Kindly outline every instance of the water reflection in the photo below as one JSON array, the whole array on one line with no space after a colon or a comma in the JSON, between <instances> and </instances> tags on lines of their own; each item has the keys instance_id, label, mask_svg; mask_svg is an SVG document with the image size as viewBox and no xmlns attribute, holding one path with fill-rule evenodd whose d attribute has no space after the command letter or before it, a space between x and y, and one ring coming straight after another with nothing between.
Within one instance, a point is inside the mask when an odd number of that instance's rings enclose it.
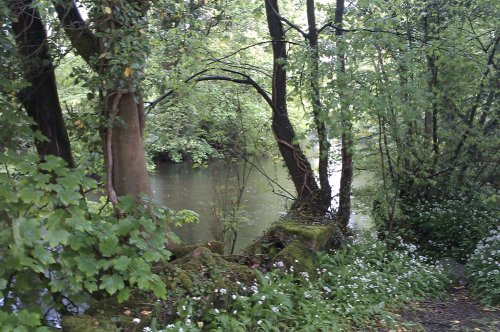
<instances>
[{"instance_id":1,"label":"water reflection","mask_svg":"<svg viewBox=\"0 0 500 332\"><path fill-rule=\"evenodd\" d=\"M200 224L189 224L175 231L185 241L189 243L212 240L210 225L213 215L212 207L216 198L216 188L224 184L229 173L227 163L223 161L210 163L207 167L193 168L189 163L177 164L158 164L155 172L149 174L155 198L168 207L176 210L187 209L192 210L200 215ZM242 201L243 216L247 222L241 225L238 230L238 240L235 247L236 252L246 247L284 213L291 201L283 196L288 196L287 191L293 193L294 189L285 169L271 159L260 160L257 166L266 176L254 168L249 176ZM351 219L352 224L358 227L365 227L369 221L367 216L357 214L354 210ZM334 192L338 189L339 173L333 171L331 179ZM230 178L236 176L234 169L229 171ZM354 186L360 186L359 181L355 181Z\"/></svg>"}]
</instances>

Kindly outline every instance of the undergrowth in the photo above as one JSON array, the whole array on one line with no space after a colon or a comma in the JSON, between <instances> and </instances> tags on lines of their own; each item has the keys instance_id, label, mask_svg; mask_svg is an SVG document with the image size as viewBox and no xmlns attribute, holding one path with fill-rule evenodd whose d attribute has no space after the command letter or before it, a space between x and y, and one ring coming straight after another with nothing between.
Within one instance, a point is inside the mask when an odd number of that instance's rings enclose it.
<instances>
[{"instance_id":1,"label":"undergrowth","mask_svg":"<svg viewBox=\"0 0 500 332\"><path fill-rule=\"evenodd\" d=\"M213 306L207 310L202 301L203 297L187 298L178 305L178 319L165 326L161 326L153 319L153 324L143 331L298 331L315 331L326 330L330 331L371 330L394 325L395 317L391 312L410 301L415 301L432 296L437 297L442 296L449 281L440 268L427 262L427 258L417 255L414 246L401 243L398 249L392 249L368 235L353 239L338 251L317 254L317 271L315 276L292 269L285 269L281 262L275 263L275 270L260 276L260 280L250 287L240 284L238 292L232 293L223 288L216 290L217 296L224 300L219 302L230 303L226 308ZM205 309L200 311L202 305Z\"/></svg>"},{"instance_id":2,"label":"undergrowth","mask_svg":"<svg viewBox=\"0 0 500 332\"><path fill-rule=\"evenodd\" d=\"M479 242L474 252L471 256L466 266L466 275L469 282L470 288L473 294L478 297L483 304L497 307L500 303L500 231L500 226L497 229L491 230L489 235Z\"/></svg>"}]
</instances>

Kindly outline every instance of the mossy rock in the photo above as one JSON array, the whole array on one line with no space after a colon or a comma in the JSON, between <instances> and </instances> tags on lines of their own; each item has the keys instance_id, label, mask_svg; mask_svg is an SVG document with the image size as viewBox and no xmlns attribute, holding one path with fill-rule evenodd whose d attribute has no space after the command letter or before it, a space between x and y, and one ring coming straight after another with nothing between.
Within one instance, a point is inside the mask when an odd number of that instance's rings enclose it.
<instances>
[{"instance_id":1,"label":"mossy rock","mask_svg":"<svg viewBox=\"0 0 500 332\"><path fill-rule=\"evenodd\" d=\"M256 277L255 271L246 266L228 261L218 254L214 253L208 249L203 247L199 247L189 255L170 263L174 266L190 274L196 273L198 275L202 274L207 278L211 278L215 280L219 280L225 283L238 281L244 283L251 283Z\"/></svg>"},{"instance_id":2,"label":"mossy rock","mask_svg":"<svg viewBox=\"0 0 500 332\"><path fill-rule=\"evenodd\" d=\"M290 242L286 247L277 254L272 259L273 263L277 263L279 262L283 263L285 268L290 269L292 266L295 273L306 272L311 276L316 276L316 266L314 260L315 256L315 252L309 248L307 244L299 240L295 240Z\"/></svg>"},{"instance_id":3,"label":"mossy rock","mask_svg":"<svg viewBox=\"0 0 500 332\"><path fill-rule=\"evenodd\" d=\"M329 224L307 224L288 220L273 225L264 235L245 250L245 253L249 256L253 256L262 266L270 268L272 264L280 260L285 260L287 256L292 256L300 262L300 255L295 254L296 251L304 251L300 254L313 257L315 252L339 247L342 242L344 237L339 228ZM304 262L304 269L308 271L314 271L313 264L308 262ZM288 249L289 244L293 246Z\"/></svg>"},{"instance_id":4,"label":"mossy rock","mask_svg":"<svg viewBox=\"0 0 500 332\"><path fill-rule=\"evenodd\" d=\"M125 311L117 315L111 312L108 316L106 312L96 316L85 315L79 316L63 316L61 320L62 331L67 332L113 332L117 331L126 332L138 332L143 330L143 328L149 326L151 322L151 314L147 315L148 316L143 315L139 312L129 310L129 314L125 316L126 309L122 309ZM140 322L134 322L134 318L138 318Z\"/></svg>"},{"instance_id":5,"label":"mossy rock","mask_svg":"<svg viewBox=\"0 0 500 332\"><path fill-rule=\"evenodd\" d=\"M178 259L190 254L199 247L203 247L208 249L212 252L220 255L224 255L224 244L218 241L210 241L206 242L193 245L186 244L182 244L170 249L173 254L174 259Z\"/></svg>"},{"instance_id":6,"label":"mossy rock","mask_svg":"<svg viewBox=\"0 0 500 332\"><path fill-rule=\"evenodd\" d=\"M112 322L108 319L104 319L99 317L93 317L85 315L83 316L63 316L61 321L62 331L65 332L109 332L120 331L116 324Z\"/></svg>"},{"instance_id":7,"label":"mossy rock","mask_svg":"<svg viewBox=\"0 0 500 332\"><path fill-rule=\"evenodd\" d=\"M314 225L302 224L294 222L283 222L275 225L271 230L275 232L279 236L281 236L284 243L299 239L310 249L314 251L325 249L329 243L332 233L332 227L329 225Z\"/></svg>"},{"instance_id":8,"label":"mossy rock","mask_svg":"<svg viewBox=\"0 0 500 332\"><path fill-rule=\"evenodd\" d=\"M102 328L110 326L116 328L103 331L124 331L128 332L141 331L143 327L149 326L152 318L153 304L156 299L152 294L134 288L129 299L122 303L118 303L116 296L113 296L98 300L94 299L88 301L89 307L85 312L84 316L73 316L65 317L72 326L78 326L79 319L89 319L97 322L96 327ZM140 323L133 322L134 317L140 319ZM71 332L80 330L67 329ZM97 331L102 331L98 329Z\"/></svg>"}]
</instances>

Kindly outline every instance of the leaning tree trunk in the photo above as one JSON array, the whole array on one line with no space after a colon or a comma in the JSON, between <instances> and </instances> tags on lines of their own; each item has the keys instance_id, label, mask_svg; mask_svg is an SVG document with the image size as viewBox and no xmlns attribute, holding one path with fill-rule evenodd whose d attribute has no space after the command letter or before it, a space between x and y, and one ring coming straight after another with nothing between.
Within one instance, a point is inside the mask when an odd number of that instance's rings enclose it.
<instances>
[{"instance_id":1,"label":"leaning tree trunk","mask_svg":"<svg viewBox=\"0 0 500 332\"><path fill-rule=\"evenodd\" d=\"M298 195L298 206L305 208L311 212L317 214L324 214L326 211L317 202L319 192L319 188L317 184L310 164L297 142L296 136L294 130L287 113L286 92L287 78L285 66L287 58L286 44L283 27L279 15L277 0L264 0L266 8L267 19L270 35L273 41L272 46L274 63L273 67L272 90L273 115L272 120L272 128L281 154L293 182Z\"/></svg>"},{"instance_id":2,"label":"leaning tree trunk","mask_svg":"<svg viewBox=\"0 0 500 332\"><path fill-rule=\"evenodd\" d=\"M70 143L64 121L58 95L54 70L49 52L45 28L38 11L31 0L17 0L9 3L14 18L12 27L23 66L25 78L31 85L19 92L19 97L28 114L35 122L34 129L39 130L48 140L35 140L37 151L42 161L47 154L60 157L66 161L69 167L74 167L74 162L71 151Z\"/></svg>"}]
</instances>

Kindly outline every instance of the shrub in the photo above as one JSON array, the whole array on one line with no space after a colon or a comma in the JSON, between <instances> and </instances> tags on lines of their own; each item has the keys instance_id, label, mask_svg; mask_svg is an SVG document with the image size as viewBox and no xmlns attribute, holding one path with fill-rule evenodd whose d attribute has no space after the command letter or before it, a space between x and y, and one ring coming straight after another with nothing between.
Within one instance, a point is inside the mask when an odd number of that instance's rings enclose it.
<instances>
[{"instance_id":1,"label":"shrub","mask_svg":"<svg viewBox=\"0 0 500 332\"><path fill-rule=\"evenodd\" d=\"M445 256L453 258L461 262L465 262L468 255L472 253L477 244L498 221L499 215L496 205L497 196L493 189L485 187L482 192L457 192L450 194L444 194L427 199L420 197L405 201L401 207L401 216L394 226L394 234L402 236L406 241L417 244L425 254L438 258Z\"/></svg>"},{"instance_id":2,"label":"shrub","mask_svg":"<svg viewBox=\"0 0 500 332\"><path fill-rule=\"evenodd\" d=\"M466 276L470 284L470 288L474 295L478 297L483 304L495 306L500 304L500 226L490 232L489 236L482 239L477 246L466 265Z\"/></svg>"}]
</instances>

